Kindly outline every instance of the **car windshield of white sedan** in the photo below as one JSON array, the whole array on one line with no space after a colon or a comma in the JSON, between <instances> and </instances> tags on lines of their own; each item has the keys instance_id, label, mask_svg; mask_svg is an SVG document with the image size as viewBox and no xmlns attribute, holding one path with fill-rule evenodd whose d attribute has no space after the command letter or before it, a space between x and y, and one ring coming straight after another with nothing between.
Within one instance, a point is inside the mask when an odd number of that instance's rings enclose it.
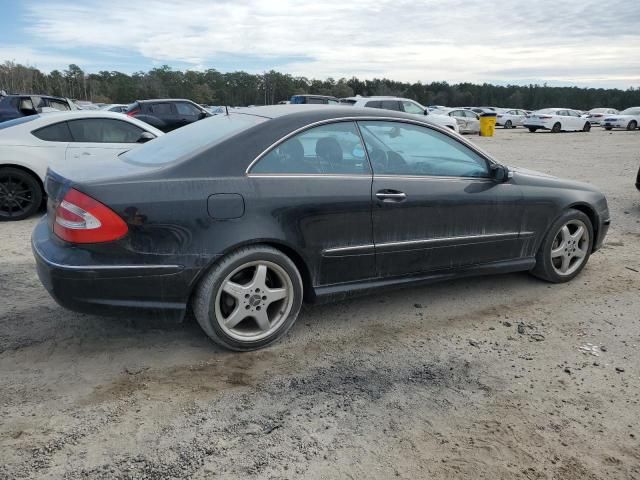
<instances>
[{"instance_id":1,"label":"car windshield of white sedan","mask_svg":"<svg viewBox=\"0 0 640 480\"><path fill-rule=\"evenodd\" d=\"M217 115L178 129L168 134L153 140L138 148L130 150L119 157L122 159L133 164L152 165L163 165L181 160L189 155L220 143L228 138L267 120L266 118L252 115L240 114L232 114L228 115Z\"/></svg>"},{"instance_id":2,"label":"car windshield of white sedan","mask_svg":"<svg viewBox=\"0 0 640 480\"><path fill-rule=\"evenodd\" d=\"M30 122L39 118L41 118L40 115L30 115L32 116L27 116L18 118L11 120L0 122L0 130L25 123Z\"/></svg>"},{"instance_id":3,"label":"car windshield of white sedan","mask_svg":"<svg viewBox=\"0 0 640 480\"><path fill-rule=\"evenodd\" d=\"M632 107L627 109L626 109L621 112L620 111L620 115L640 115L640 107Z\"/></svg>"},{"instance_id":4,"label":"car windshield of white sedan","mask_svg":"<svg viewBox=\"0 0 640 480\"><path fill-rule=\"evenodd\" d=\"M488 165L486 160L467 147L451 137L426 127L396 122L372 121L359 122L369 157L376 175L387 175L477 177L488 177Z\"/></svg>"}]
</instances>

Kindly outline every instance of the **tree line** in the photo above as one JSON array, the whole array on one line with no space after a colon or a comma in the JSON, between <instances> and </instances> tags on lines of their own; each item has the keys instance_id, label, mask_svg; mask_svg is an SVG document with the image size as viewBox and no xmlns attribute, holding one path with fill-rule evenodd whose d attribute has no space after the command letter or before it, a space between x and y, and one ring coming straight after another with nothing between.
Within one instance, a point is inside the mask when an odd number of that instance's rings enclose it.
<instances>
[{"instance_id":1,"label":"tree line","mask_svg":"<svg viewBox=\"0 0 640 480\"><path fill-rule=\"evenodd\" d=\"M0 89L10 93L46 94L104 103L129 103L137 99L160 98L187 98L201 104L239 106L273 104L297 94L317 94L341 97L356 95L392 95L412 98L425 105L470 106L490 105L533 110L548 107L567 107L585 110L596 107L611 107L620 109L640 105L640 88L618 89L563 87L533 84L525 86L464 83L450 84L446 82L416 83L401 82L389 79L328 78L324 80L293 76L272 70L261 74L253 74L241 71L223 73L213 69L202 71L178 71L166 65L149 71L129 74L116 71L101 71L97 73L86 73L78 66L71 63L65 71L55 70L45 74L36 68L8 61L0 66Z\"/></svg>"}]
</instances>

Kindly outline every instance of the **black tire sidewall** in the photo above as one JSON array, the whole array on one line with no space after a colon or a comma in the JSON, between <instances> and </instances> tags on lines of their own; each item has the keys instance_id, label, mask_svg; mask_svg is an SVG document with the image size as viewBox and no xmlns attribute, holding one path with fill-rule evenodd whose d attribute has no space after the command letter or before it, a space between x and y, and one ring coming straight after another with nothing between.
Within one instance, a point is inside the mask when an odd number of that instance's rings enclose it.
<instances>
[{"instance_id":1,"label":"black tire sidewall","mask_svg":"<svg viewBox=\"0 0 640 480\"><path fill-rule=\"evenodd\" d=\"M552 133L557 133L561 132L561 124L558 122L554 124L551 130ZM557 125L557 129L556 127Z\"/></svg>"},{"instance_id":2,"label":"black tire sidewall","mask_svg":"<svg viewBox=\"0 0 640 480\"><path fill-rule=\"evenodd\" d=\"M243 248L227 255L213 267L203 278L196 293L194 304L194 310L198 322L206 333L217 343L225 348L237 351L249 351L259 349L267 346L285 335L295 322L301 308L303 297L303 285L301 276L294 262L277 249L266 246L254 246ZM215 315L215 301L217 294L225 279L230 273L241 265L253 261L268 261L276 264L283 268L291 280L294 293L293 303L289 315L279 328L270 335L257 341L240 341L228 335L221 327Z\"/></svg>"},{"instance_id":3,"label":"black tire sidewall","mask_svg":"<svg viewBox=\"0 0 640 480\"><path fill-rule=\"evenodd\" d=\"M630 121L626 129L631 131L636 129L637 127L637 122L635 120L631 120L633 121Z\"/></svg>"},{"instance_id":4,"label":"black tire sidewall","mask_svg":"<svg viewBox=\"0 0 640 480\"><path fill-rule=\"evenodd\" d=\"M19 178L27 183L31 189L33 201L31 207L22 214L10 217L0 217L0 221L17 221L25 219L35 214L41 207L44 195L39 181L31 174L20 169L9 167L0 167L0 175L9 174L12 176Z\"/></svg>"},{"instance_id":5,"label":"black tire sidewall","mask_svg":"<svg viewBox=\"0 0 640 480\"><path fill-rule=\"evenodd\" d=\"M536 265L533 271L535 275L548 281L555 283L562 283L567 282L578 276L587 264L589 260L593 246L594 238L594 234L592 222L586 214L578 210L573 209L569 209L556 219L548 231L542 243L536 256ZM589 246L585 260L579 268L570 275L564 276L557 274L552 264L551 255L551 246L553 241L561 227L569 221L575 219L582 221L587 227L589 235Z\"/></svg>"},{"instance_id":6,"label":"black tire sidewall","mask_svg":"<svg viewBox=\"0 0 640 480\"><path fill-rule=\"evenodd\" d=\"M509 129L512 128L512 122L509 120L508 119L505 123L504 127L505 129Z\"/></svg>"}]
</instances>

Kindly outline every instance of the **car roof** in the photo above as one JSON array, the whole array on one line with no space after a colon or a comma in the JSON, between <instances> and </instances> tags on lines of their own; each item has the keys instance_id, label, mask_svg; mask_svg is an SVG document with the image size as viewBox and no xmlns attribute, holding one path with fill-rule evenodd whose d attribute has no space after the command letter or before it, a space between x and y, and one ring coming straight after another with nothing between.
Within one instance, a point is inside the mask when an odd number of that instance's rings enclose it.
<instances>
[{"instance_id":1,"label":"car roof","mask_svg":"<svg viewBox=\"0 0 640 480\"><path fill-rule=\"evenodd\" d=\"M407 114L402 112L363 107L353 107L344 105L292 104L284 104L282 105L276 105L253 107L248 107L241 110L234 110L229 112L230 114L241 115L252 115L270 119L274 119L282 117L290 116L292 121L298 121L302 124L309 121L321 121L323 120L365 116L403 118L412 120L416 119L415 115Z\"/></svg>"}]
</instances>

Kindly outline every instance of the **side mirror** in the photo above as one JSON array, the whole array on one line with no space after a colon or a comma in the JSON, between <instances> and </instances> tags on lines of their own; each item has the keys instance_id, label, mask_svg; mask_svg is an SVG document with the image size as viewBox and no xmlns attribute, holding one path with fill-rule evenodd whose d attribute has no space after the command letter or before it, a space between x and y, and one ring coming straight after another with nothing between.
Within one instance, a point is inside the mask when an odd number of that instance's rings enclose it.
<instances>
[{"instance_id":1,"label":"side mirror","mask_svg":"<svg viewBox=\"0 0 640 480\"><path fill-rule=\"evenodd\" d=\"M208 117L209 116L211 116L206 112L202 111L199 115L198 117L200 121L201 120Z\"/></svg>"},{"instance_id":2,"label":"side mirror","mask_svg":"<svg viewBox=\"0 0 640 480\"><path fill-rule=\"evenodd\" d=\"M498 182L506 182L512 176L507 167L503 165L497 164L492 164L490 168L491 177Z\"/></svg>"},{"instance_id":3,"label":"side mirror","mask_svg":"<svg viewBox=\"0 0 640 480\"><path fill-rule=\"evenodd\" d=\"M137 143L145 143L156 138L156 136L149 132L145 131L140 136L136 142Z\"/></svg>"},{"instance_id":4,"label":"side mirror","mask_svg":"<svg viewBox=\"0 0 640 480\"><path fill-rule=\"evenodd\" d=\"M424 115L429 115L429 111L428 108L424 110Z\"/></svg>"}]
</instances>

